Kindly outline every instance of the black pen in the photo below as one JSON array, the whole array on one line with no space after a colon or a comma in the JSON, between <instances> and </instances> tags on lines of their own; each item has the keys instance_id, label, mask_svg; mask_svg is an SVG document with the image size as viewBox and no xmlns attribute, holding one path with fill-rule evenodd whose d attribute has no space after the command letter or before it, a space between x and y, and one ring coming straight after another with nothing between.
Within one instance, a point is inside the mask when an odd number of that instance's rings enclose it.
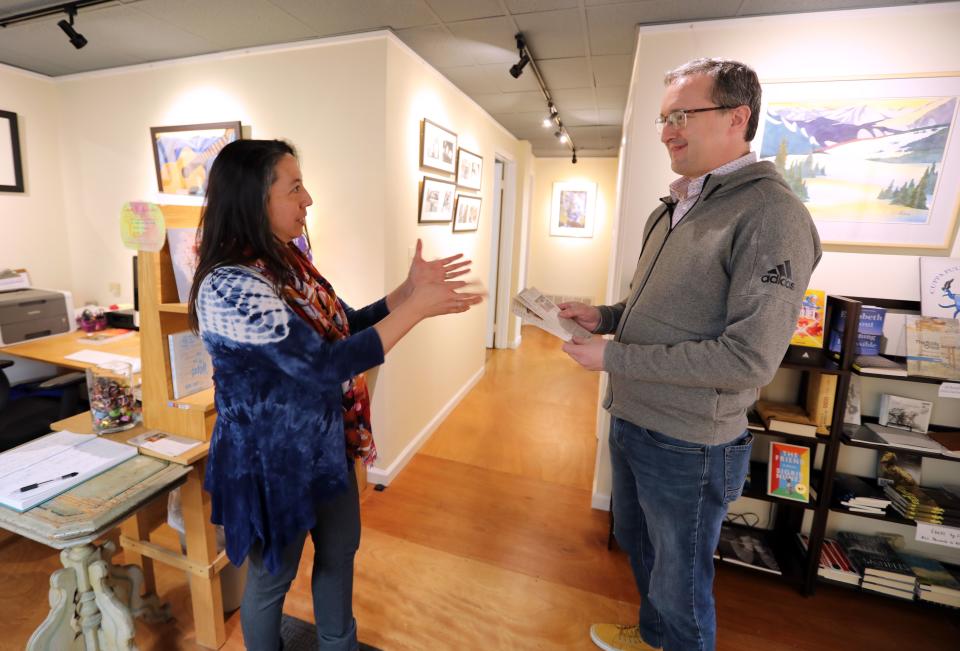
<instances>
[{"instance_id":1,"label":"black pen","mask_svg":"<svg viewBox=\"0 0 960 651\"><path fill-rule=\"evenodd\" d=\"M55 481L71 478L77 476L79 473L75 471L64 475L60 477L54 478L24 486L19 489L20 492L26 492L37 488L41 485Z\"/></svg>"}]
</instances>

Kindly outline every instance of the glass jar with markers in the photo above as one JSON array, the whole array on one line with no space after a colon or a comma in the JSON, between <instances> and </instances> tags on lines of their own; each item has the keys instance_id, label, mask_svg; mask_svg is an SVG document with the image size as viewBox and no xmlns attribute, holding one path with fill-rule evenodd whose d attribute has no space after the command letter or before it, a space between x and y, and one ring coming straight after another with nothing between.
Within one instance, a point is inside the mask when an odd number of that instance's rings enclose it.
<instances>
[{"instance_id":1,"label":"glass jar with markers","mask_svg":"<svg viewBox=\"0 0 960 651\"><path fill-rule=\"evenodd\" d=\"M91 415L95 432L99 434L121 431L134 427L139 421L140 409L134 395L133 376L131 364L127 362L117 361L105 363L88 368L86 372Z\"/></svg>"}]
</instances>

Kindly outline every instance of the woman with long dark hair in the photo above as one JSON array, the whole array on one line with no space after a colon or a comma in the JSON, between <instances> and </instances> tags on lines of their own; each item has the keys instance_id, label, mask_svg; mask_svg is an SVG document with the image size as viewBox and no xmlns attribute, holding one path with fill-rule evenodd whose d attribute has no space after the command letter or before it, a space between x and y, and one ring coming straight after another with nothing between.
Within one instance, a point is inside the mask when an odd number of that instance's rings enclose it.
<instances>
[{"instance_id":1,"label":"woman with long dark hair","mask_svg":"<svg viewBox=\"0 0 960 651\"><path fill-rule=\"evenodd\" d=\"M213 360L217 417L206 467L205 488L212 496L212 522L224 526L228 558L238 565L248 558L248 577L241 607L241 623L247 648L264 651L280 648L280 624L283 600L296 573L307 533L313 538L315 553L311 584L319 645L322 649L354 651L358 646L352 608L353 561L360 535L359 506L353 463L357 457L370 464L377 454L370 428L369 396L362 372L383 363L385 354L418 322L430 316L463 312L483 299L480 294L461 291L467 283L453 279L470 271L459 255L428 262L422 259L419 240L407 280L384 298L359 310L349 308L292 241L305 233L306 209L313 201L305 188L293 147L283 141L241 140L225 146L212 165L200 229L199 263L189 301L189 323L201 336Z\"/></svg>"}]
</instances>

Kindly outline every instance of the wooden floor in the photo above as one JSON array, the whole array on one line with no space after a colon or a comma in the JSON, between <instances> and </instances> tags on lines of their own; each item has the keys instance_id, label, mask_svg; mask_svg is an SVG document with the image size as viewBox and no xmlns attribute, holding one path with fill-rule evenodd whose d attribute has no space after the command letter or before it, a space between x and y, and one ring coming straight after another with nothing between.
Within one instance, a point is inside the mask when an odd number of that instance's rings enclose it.
<instances>
[{"instance_id":1,"label":"wooden floor","mask_svg":"<svg viewBox=\"0 0 960 651\"><path fill-rule=\"evenodd\" d=\"M527 327L520 350L491 352L484 377L385 492L367 490L363 497L363 537L356 568L355 607L361 639L389 651L594 649L587 632L592 621L634 622L638 600L625 556L606 550L607 514L589 509L596 441L594 434L598 376L579 369L558 350L556 340ZM806 598L773 577L721 564L716 579L720 651L943 650L960 648L960 631L942 611L903 604L889 599L821 585L814 598ZM0 533L0 609L5 629L0 649L20 649L47 611L46 590L49 573L59 566L55 551L15 536ZM185 576L175 571L158 569L158 590L172 605L176 620L166 625L138 624L137 639L140 650L196 649ZM313 552L308 541L299 575L284 608L285 612L312 621L308 573ZM227 619L228 649L244 649L237 612ZM161 530L155 539L172 543L170 532Z\"/></svg>"}]
</instances>

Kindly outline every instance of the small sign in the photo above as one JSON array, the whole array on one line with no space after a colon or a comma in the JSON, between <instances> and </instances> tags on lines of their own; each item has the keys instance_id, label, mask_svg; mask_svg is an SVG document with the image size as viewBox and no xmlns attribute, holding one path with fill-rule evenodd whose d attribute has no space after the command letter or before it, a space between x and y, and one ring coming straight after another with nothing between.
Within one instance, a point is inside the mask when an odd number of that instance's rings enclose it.
<instances>
[{"instance_id":1,"label":"small sign","mask_svg":"<svg viewBox=\"0 0 960 651\"><path fill-rule=\"evenodd\" d=\"M918 541L941 545L956 548L960 548L960 528L951 527L921 522L917 522L916 527L916 540Z\"/></svg>"},{"instance_id":2,"label":"small sign","mask_svg":"<svg viewBox=\"0 0 960 651\"><path fill-rule=\"evenodd\" d=\"M165 239L165 223L163 214L158 205L154 203L144 202L129 202L124 204L120 217L121 239L126 248L136 250L156 252L162 249Z\"/></svg>"},{"instance_id":3,"label":"small sign","mask_svg":"<svg viewBox=\"0 0 960 651\"><path fill-rule=\"evenodd\" d=\"M938 393L938 397L943 398L960 398L960 383L950 382L945 382L940 385Z\"/></svg>"}]
</instances>

